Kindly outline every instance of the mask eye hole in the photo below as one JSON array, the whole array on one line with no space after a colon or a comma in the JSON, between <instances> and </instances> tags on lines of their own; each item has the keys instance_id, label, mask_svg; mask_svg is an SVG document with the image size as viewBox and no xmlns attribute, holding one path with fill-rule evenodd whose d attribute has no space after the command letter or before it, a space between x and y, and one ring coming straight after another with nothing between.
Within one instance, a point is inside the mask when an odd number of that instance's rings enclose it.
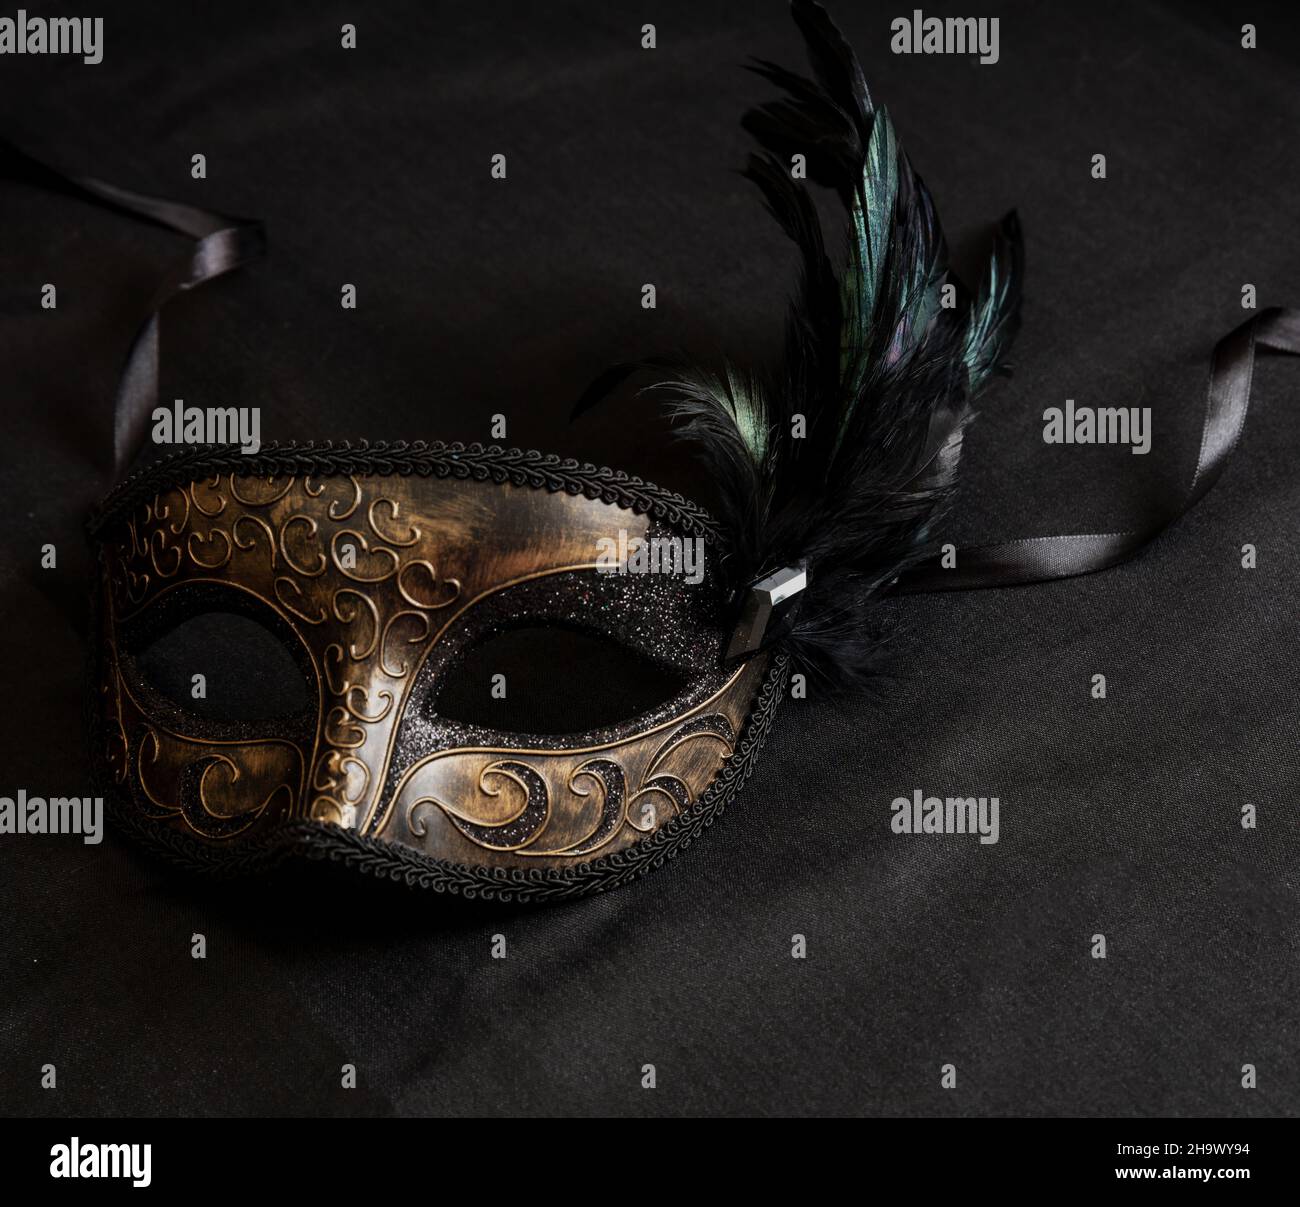
<instances>
[{"instance_id":1,"label":"mask eye hole","mask_svg":"<svg viewBox=\"0 0 1300 1207\"><path fill-rule=\"evenodd\" d=\"M151 689L188 712L215 721L268 720L301 716L312 704L304 674L280 637L253 618L231 612L212 610L183 619L152 638L134 657L135 670Z\"/></svg>"},{"instance_id":2,"label":"mask eye hole","mask_svg":"<svg viewBox=\"0 0 1300 1207\"><path fill-rule=\"evenodd\" d=\"M502 732L555 736L585 733L616 725L642 714L679 695L690 683L686 673L656 662L608 636L557 624L518 627L500 631L472 647L446 672L432 708L440 720Z\"/></svg>"}]
</instances>

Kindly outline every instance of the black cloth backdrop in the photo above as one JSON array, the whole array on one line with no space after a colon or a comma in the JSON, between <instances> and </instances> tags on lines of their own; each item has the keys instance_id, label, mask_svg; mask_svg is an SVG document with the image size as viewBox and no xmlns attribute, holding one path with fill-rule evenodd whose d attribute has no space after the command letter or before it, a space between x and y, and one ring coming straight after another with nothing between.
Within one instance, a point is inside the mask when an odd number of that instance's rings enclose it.
<instances>
[{"instance_id":1,"label":"black cloth backdrop","mask_svg":"<svg viewBox=\"0 0 1300 1207\"><path fill-rule=\"evenodd\" d=\"M674 864L619 892L552 909L483 908L311 870L212 888L178 877L112 834L97 848L69 838L1 837L0 1107L5 1113L1278 1114L1300 1109L1296 589L1300 567L1300 369L1263 356L1244 441L1214 493L1137 561L1103 575L1032 588L899 599L890 673L872 699L788 701L752 780L721 821ZM44 57L0 60L5 135L67 169L267 222L270 258L180 301L163 322L163 399L262 407L263 439L486 438L493 413L508 416L509 441L625 468L708 502L708 484L644 399L612 404L570 426L569 405L608 361L679 349L701 358L767 356L795 276L793 256L737 169L749 148L738 117L772 90L739 66L751 54L803 68L802 47L781 3L335 4L112 5L101 65ZM1278 7L1020 3L1000 9L1000 62L889 53L889 5L832 6L935 197L968 276L985 248L987 224L1015 204L1027 230L1027 295L1013 378L990 389L969 439L957 542L1112 528L1170 476L1184 482L1195 460L1211 346L1240 320L1243 283L1266 305L1300 303L1298 19ZM108 482L114 377L158 275L182 240L81 203L9 184L0 189L0 362L3 385L3 793L76 794L90 790L82 719L88 560L79 525ZM893 836L888 802L915 790L1000 797L1001 841ZM1154 451L1044 445L1041 411L1064 403L1152 407ZM1240 47L1241 20L1258 23L1259 49ZM58 310L38 306L43 283L58 284ZM43 543L58 545L57 570L38 568ZM359 24L357 50L339 47L345 21ZM341 284L357 285L358 309L340 309ZM358 1089L340 1089L341 1064L357 1065ZM488 176L496 152L508 155L508 181ZM658 49L640 49L642 23L657 25ZM642 283L657 284L658 309L640 308ZM190 959L192 933L207 935L207 960ZM44 1063L57 1065L58 1089L39 1088ZM495 933L508 937L508 959L489 958ZM1107 179L1090 177L1092 154L1107 155Z\"/></svg>"}]
</instances>

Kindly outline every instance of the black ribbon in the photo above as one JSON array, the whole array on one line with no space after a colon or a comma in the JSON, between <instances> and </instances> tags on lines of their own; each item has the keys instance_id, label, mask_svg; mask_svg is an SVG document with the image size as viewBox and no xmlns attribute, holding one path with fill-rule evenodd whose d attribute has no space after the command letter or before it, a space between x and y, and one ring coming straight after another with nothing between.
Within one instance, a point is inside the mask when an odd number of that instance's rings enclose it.
<instances>
[{"instance_id":1,"label":"black ribbon","mask_svg":"<svg viewBox=\"0 0 1300 1207\"><path fill-rule=\"evenodd\" d=\"M124 476L143 442L159 393L159 320L161 310L170 300L238 267L264 253L266 245L265 230L260 222L132 192L91 178L66 174L37 160L11 144L0 139L0 176L42 187L129 215L190 237L196 243L167 270L154 293L148 313L132 341L116 395L114 409L114 481Z\"/></svg>"},{"instance_id":2,"label":"black ribbon","mask_svg":"<svg viewBox=\"0 0 1300 1207\"><path fill-rule=\"evenodd\" d=\"M1054 580L1103 570L1131 558L1189 510L1213 487L1241 436L1249 406L1257 346L1281 353L1300 354L1300 309L1267 308L1218 341L1213 353L1199 456L1188 490L1154 505L1149 516L1120 532L1036 537L958 548L955 566L944 569L937 558L920 565L900 577L894 589L902 593L999 587Z\"/></svg>"}]
</instances>

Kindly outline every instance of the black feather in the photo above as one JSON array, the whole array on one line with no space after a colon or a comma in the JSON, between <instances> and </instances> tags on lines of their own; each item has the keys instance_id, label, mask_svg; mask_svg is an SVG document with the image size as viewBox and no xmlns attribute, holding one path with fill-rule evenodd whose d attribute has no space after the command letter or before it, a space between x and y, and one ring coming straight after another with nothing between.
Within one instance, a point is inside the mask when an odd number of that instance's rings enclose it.
<instances>
[{"instance_id":1,"label":"black feather","mask_svg":"<svg viewBox=\"0 0 1300 1207\"><path fill-rule=\"evenodd\" d=\"M954 490L962 438L975 394L1003 364L1018 323L1023 260L1019 224L1013 212L1002 221L986 275L974 300L949 271L946 245L931 196L899 146L889 115L875 108L857 57L819 3L793 0L792 12L808 47L812 79L762 60L750 67L787 94L748 112L744 122L764 151L751 156L743 173L759 187L769 211L801 253L801 272L779 365L757 374L726 367L719 375L681 366L663 381L680 434L698 448L721 495L718 516L730 537L725 573L735 588L783 566L806 560L810 580L798 620L783 642L805 671L836 683L859 681L871 670L878 645L870 608L903 571L925 559ZM804 154L810 179L834 189L847 209L850 261L838 276L830 265L818 212L805 186L789 169L792 155Z\"/></svg>"}]
</instances>

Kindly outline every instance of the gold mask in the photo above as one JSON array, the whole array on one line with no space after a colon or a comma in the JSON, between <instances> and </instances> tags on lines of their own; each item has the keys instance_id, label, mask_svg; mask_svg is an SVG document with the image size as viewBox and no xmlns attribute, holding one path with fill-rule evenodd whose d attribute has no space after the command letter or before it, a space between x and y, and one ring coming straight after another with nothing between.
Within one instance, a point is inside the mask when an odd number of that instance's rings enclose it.
<instances>
[{"instance_id":1,"label":"gold mask","mask_svg":"<svg viewBox=\"0 0 1300 1207\"><path fill-rule=\"evenodd\" d=\"M91 523L100 558L97 745L122 821L190 866L248 869L297 851L433 887L504 898L565 896L621 882L673 854L716 815L743 780L773 713L785 659L758 655L739 665L725 660L730 612L712 563L717 538L707 515L681 498L611 471L512 450L417 445L359 450L321 448L179 455L117 489ZM577 664L549 692L558 721L543 733L514 732L448 717L439 706L445 684L486 641L522 626L533 632L552 625L618 644L642 661L671 670L680 689L651 708L581 732L562 733L565 702L582 693L589 673ZM289 717L213 719L177 692L165 693L145 674L143 655L161 634L210 612L254 619L290 651L312 703ZM677 549L682 541L701 542L703 575L609 573L599 562L610 547Z\"/></svg>"}]
</instances>

